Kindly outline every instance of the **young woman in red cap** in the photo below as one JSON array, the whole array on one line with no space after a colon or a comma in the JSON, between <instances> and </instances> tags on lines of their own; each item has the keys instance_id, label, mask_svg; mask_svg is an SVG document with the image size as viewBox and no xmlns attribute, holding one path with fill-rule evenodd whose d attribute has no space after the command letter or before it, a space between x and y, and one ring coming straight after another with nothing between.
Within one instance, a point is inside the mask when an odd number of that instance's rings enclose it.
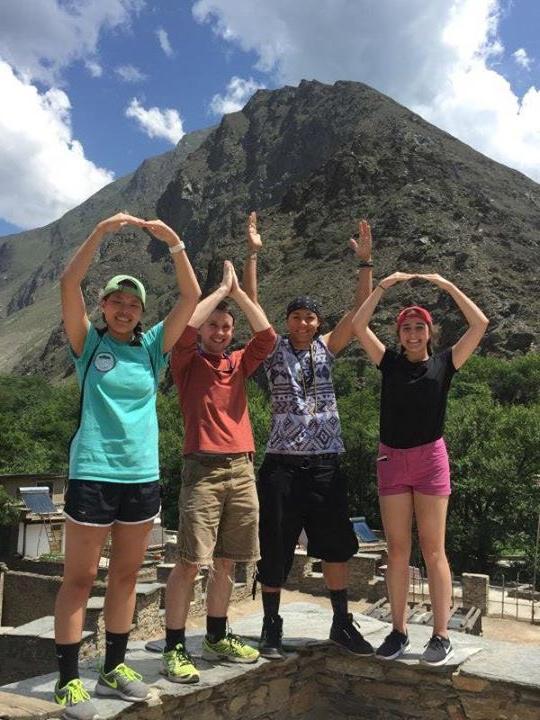
<instances>
[{"instance_id":1,"label":"young woman in red cap","mask_svg":"<svg viewBox=\"0 0 540 720\"><path fill-rule=\"evenodd\" d=\"M392 611L393 629L375 654L382 659L395 659L409 649L406 624L412 520L414 512L422 552L427 569L433 615L433 634L422 656L422 662L436 666L443 664L454 654L447 629L451 595L451 575L445 552L445 530L450 484L449 462L443 436L447 396L453 375L466 361L477 347L488 325L488 320L479 308L453 284L437 274L411 274L396 272L381 281L358 311L353 321L354 331L370 359L382 373L379 452L377 459L378 488L382 519L388 546L387 582ZM432 353L433 324L431 315L425 308L414 306L403 309L397 317L397 332L400 345L399 352L386 347L367 325L384 293L394 285L416 278L427 280L450 294L470 325L465 333L450 349Z\"/></svg>"}]
</instances>

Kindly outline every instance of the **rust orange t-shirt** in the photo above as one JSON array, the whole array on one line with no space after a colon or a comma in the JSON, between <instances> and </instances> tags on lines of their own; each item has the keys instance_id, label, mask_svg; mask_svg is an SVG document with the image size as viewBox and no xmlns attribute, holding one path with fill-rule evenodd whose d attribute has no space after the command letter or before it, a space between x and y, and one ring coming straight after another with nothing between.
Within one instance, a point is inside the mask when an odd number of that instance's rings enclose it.
<instances>
[{"instance_id":1,"label":"rust orange t-shirt","mask_svg":"<svg viewBox=\"0 0 540 720\"><path fill-rule=\"evenodd\" d=\"M172 376L178 391L180 405L184 420L184 455L195 452L225 453L254 452L254 441L248 411L245 381L272 351L277 336L271 327L255 334L248 344L242 349L220 356L204 353L198 346L198 330L189 324L173 348L170 365Z\"/></svg>"}]
</instances>

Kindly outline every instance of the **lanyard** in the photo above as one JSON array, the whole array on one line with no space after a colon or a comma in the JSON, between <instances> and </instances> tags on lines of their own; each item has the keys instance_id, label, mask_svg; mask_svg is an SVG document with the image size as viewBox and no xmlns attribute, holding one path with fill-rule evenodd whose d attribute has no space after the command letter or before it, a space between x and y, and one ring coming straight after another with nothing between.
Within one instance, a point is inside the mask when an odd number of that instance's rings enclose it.
<instances>
[{"instance_id":1,"label":"lanyard","mask_svg":"<svg viewBox=\"0 0 540 720\"><path fill-rule=\"evenodd\" d=\"M314 405L313 409L310 409L310 414L314 415L317 411L318 402L317 397L317 387L313 343L311 343L309 348L310 368L311 371L310 376L306 377L303 364L300 358L299 350L298 353L290 341L289 342L290 346L295 356L300 367L300 374L304 397L307 406L309 404L308 397L308 388L312 383L314 387Z\"/></svg>"}]
</instances>

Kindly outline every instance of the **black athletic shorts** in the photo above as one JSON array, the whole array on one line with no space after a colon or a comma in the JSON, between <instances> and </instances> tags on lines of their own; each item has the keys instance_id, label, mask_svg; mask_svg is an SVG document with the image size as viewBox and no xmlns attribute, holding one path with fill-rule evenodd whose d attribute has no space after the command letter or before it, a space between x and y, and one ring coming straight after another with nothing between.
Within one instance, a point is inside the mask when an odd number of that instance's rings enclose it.
<instances>
[{"instance_id":1,"label":"black athletic shorts","mask_svg":"<svg viewBox=\"0 0 540 720\"><path fill-rule=\"evenodd\" d=\"M308 539L307 555L330 562L347 562L358 550L358 541L349 518L346 481L339 468L339 458L337 454L302 456L267 454L260 469L257 483L260 508L259 532L261 559L258 564L258 578L261 583L270 587L282 587L293 564L295 548L303 527Z\"/></svg>"},{"instance_id":2,"label":"black athletic shorts","mask_svg":"<svg viewBox=\"0 0 540 720\"><path fill-rule=\"evenodd\" d=\"M135 524L147 522L160 514L160 485L158 481L144 483L106 482L69 479L65 496L64 514L73 521L79 524L97 526L110 526L116 522L124 524Z\"/></svg>"}]
</instances>

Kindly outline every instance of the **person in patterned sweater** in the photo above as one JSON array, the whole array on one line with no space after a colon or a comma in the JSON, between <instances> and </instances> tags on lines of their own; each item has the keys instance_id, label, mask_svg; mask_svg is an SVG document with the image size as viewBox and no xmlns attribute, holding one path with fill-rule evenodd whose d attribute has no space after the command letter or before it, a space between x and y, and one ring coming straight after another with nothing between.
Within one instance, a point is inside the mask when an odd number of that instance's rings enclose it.
<instances>
[{"instance_id":1,"label":"person in patterned sweater","mask_svg":"<svg viewBox=\"0 0 540 720\"><path fill-rule=\"evenodd\" d=\"M360 634L348 609L348 561L358 549L358 542L349 518L346 481L340 470L339 458L344 449L332 377L332 368L336 354L345 348L352 336L352 317L372 290L371 231L369 224L364 220L359 223L358 240L351 239L350 244L359 262L358 279L353 307L329 333L320 334L322 312L316 300L307 296L296 297L287 307L287 335L279 336L273 351L263 363L271 393L271 429L264 460L259 471L257 486L260 506L259 533L261 554L257 578L262 586L264 617L259 649L264 658L282 657L282 619L279 614L280 592L291 568L299 535L304 528L308 541L308 555L322 560L324 579L330 594L334 614L330 635L331 640L359 655L371 655L374 649ZM262 244L256 223L256 214L251 213L248 224L249 253L244 271L244 287L251 300L257 301L256 260Z\"/></svg>"}]
</instances>

